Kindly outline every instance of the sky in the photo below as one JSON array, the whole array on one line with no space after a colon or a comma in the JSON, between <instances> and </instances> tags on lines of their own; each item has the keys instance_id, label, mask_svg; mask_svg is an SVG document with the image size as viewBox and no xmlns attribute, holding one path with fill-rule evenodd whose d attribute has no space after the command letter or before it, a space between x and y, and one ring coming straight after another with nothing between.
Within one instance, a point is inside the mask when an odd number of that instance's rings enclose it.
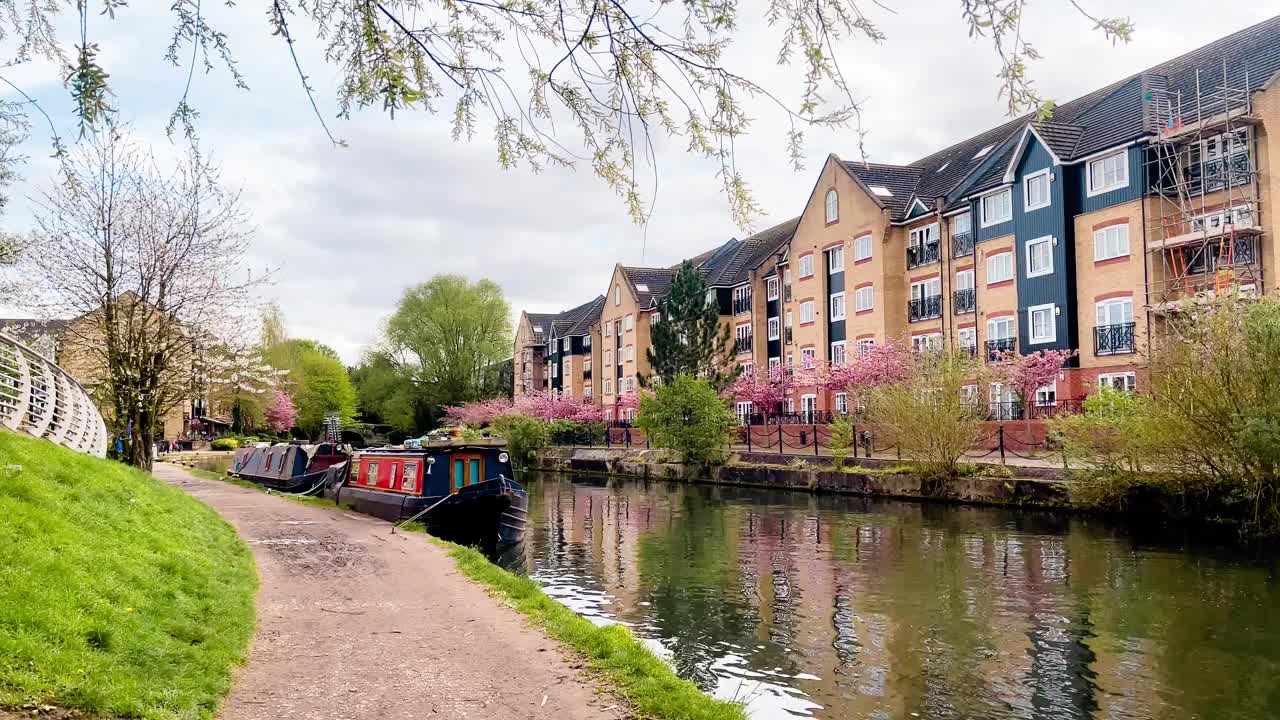
<instances>
[{"instance_id":1,"label":"sky","mask_svg":"<svg viewBox=\"0 0 1280 720\"><path fill-rule=\"evenodd\" d=\"M224 71L195 75L191 92L202 145L222 165L224 182L239 189L252 221L251 264L278 270L257 301L279 302L292 335L329 343L350 364L379 342L381 326L406 288L442 272L489 278L503 287L515 320L521 310L556 313L604 293L614 263L666 266L747 233L734 225L711 163L686 153L683 140L658 142L656 189L647 226L633 224L622 201L586 167L542 171L500 169L491 137L482 131L469 143L449 138L449 118L418 111L398 113L393 120L376 107L336 120L338 69L323 61L323 48L305 26L296 27L297 48L322 113L347 147L333 147L313 114L283 42L271 36L262 0L244 0L236 5L211 4L209 24L225 33L250 89L238 90ZM987 40L967 37L959 0L890 0L865 8L888 37L880 44L849 37L838 56L861 107L868 161L908 163L1006 120L998 95L998 60ZM1131 44L1112 46L1065 0L1029 4L1023 33L1043 56L1029 71L1044 97L1065 101L1269 17L1263 3L1219 1L1208 14L1201 5L1140 0L1092 0L1086 6L1094 15L1128 15L1137 25ZM160 148L171 146L164 129L187 80L186 70L165 63L170 2L121 8L115 20L95 15L90 24L115 94L114 105L139 138ZM828 153L858 160L857 136L850 130L809 130L804 146L805 170L794 172L788 162L783 115L762 103L749 103L753 132L737 145L738 163L764 212L756 230L799 214ZM766 2L742 0L739 35L723 63L794 103L800 92L801 71L776 64L777 32L761 19ZM36 121L23 149L27 157L0 228L18 232L31 228L34 201L55 179L47 130ZM70 97L54 67L35 62L2 73L45 106L63 138L75 138ZM2 308L8 314L23 315L23 308Z\"/></svg>"}]
</instances>

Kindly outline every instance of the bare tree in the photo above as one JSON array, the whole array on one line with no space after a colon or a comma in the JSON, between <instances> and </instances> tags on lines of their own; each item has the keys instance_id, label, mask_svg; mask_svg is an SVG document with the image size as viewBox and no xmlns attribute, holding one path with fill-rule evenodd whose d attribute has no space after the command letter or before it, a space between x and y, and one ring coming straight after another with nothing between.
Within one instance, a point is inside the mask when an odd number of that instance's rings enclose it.
<instances>
[{"instance_id":1,"label":"bare tree","mask_svg":"<svg viewBox=\"0 0 1280 720\"><path fill-rule=\"evenodd\" d=\"M118 128L108 128L78 144L66 159L64 180L38 202L37 228L23 254L24 269L30 274L46 313L71 318L63 338L62 365L88 382L114 431L125 437L125 459L135 466L150 468L155 430L164 417L192 396L203 351L241 324L249 290L265 278L249 271L244 260L250 234L238 194L221 186L218 169L195 150L171 163L164 163Z\"/></svg>"}]
</instances>

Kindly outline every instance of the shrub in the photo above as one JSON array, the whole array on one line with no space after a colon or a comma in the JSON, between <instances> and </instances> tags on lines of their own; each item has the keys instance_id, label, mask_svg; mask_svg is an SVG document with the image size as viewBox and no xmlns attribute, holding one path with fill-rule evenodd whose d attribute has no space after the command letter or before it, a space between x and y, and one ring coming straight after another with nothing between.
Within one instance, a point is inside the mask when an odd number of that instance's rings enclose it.
<instances>
[{"instance_id":1,"label":"shrub","mask_svg":"<svg viewBox=\"0 0 1280 720\"><path fill-rule=\"evenodd\" d=\"M606 427L604 423L596 421L586 422L564 419L558 419L550 422L549 427L551 445L594 445L603 443Z\"/></svg>"},{"instance_id":2,"label":"shrub","mask_svg":"<svg viewBox=\"0 0 1280 720\"><path fill-rule=\"evenodd\" d=\"M855 448L854 427L853 419L847 415L838 415L830 425L830 434L828 443L832 456L833 466L837 469L843 468L851 450Z\"/></svg>"},{"instance_id":3,"label":"shrub","mask_svg":"<svg viewBox=\"0 0 1280 720\"><path fill-rule=\"evenodd\" d=\"M726 459L735 421L733 413L714 387L706 381L682 375L657 387L655 393L642 395L636 425L643 430L652 446L668 448L681 452L686 463L708 465L721 464Z\"/></svg>"},{"instance_id":4,"label":"shrub","mask_svg":"<svg viewBox=\"0 0 1280 720\"><path fill-rule=\"evenodd\" d=\"M546 421L518 415L505 415L495 419L492 424L497 433L506 439L514 465L524 467L531 462L536 452L548 444L550 432Z\"/></svg>"},{"instance_id":5,"label":"shrub","mask_svg":"<svg viewBox=\"0 0 1280 720\"><path fill-rule=\"evenodd\" d=\"M238 440L233 437L222 437L212 441L211 446L212 450L232 450L237 449L240 445Z\"/></svg>"}]
</instances>

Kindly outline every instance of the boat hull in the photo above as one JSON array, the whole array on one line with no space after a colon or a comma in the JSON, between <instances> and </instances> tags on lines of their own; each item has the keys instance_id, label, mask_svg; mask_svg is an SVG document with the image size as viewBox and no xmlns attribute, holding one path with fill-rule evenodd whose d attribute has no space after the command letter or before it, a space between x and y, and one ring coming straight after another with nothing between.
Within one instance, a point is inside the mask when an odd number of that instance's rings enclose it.
<instances>
[{"instance_id":1,"label":"boat hull","mask_svg":"<svg viewBox=\"0 0 1280 720\"><path fill-rule=\"evenodd\" d=\"M470 486L448 496L419 496L360 487L345 483L330 484L324 492L327 497L358 512L394 522L408 520L426 511L416 521L432 535L463 544L476 544L487 547L512 545L523 541L527 520L527 496L518 484L506 478L499 478Z\"/></svg>"}]
</instances>

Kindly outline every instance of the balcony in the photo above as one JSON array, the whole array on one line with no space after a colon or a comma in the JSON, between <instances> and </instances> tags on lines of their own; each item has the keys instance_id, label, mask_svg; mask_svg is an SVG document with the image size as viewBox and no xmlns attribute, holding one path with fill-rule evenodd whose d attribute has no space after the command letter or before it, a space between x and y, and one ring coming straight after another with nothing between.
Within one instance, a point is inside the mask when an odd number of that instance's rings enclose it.
<instances>
[{"instance_id":1,"label":"balcony","mask_svg":"<svg viewBox=\"0 0 1280 720\"><path fill-rule=\"evenodd\" d=\"M952 239L952 256L956 258L964 257L973 255L975 250L975 239L972 232L963 232L955 235Z\"/></svg>"},{"instance_id":2,"label":"balcony","mask_svg":"<svg viewBox=\"0 0 1280 720\"><path fill-rule=\"evenodd\" d=\"M1131 322L1094 327L1094 336L1095 355L1125 354L1134 352L1135 324Z\"/></svg>"},{"instance_id":3,"label":"balcony","mask_svg":"<svg viewBox=\"0 0 1280 720\"><path fill-rule=\"evenodd\" d=\"M751 312L751 295L746 295L748 296L734 298L732 305L732 311L734 315L741 314L746 314Z\"/></svg>"},{"instance_id":4,"label":"balcony","mask_svg":"<svg viewBox=\"0 0 1280 720\"><path fill-rule=\"evenodd\" d=\"M752 349L752 342L753 338L750 334L744 337L739 337L735 339L735 353L740 354L750 353Z\"/></svg>"},{"instance_id":5,"label":"balcony","mask_svg":"<svg viewBox=\"0 0 1280 720\"><path fill-rule=\"evenodd\" d=\"M941 295L910 299L908 308L909 322L913 322L940 317L942 305L941 300Z\"/></svg>"},{"instance_id":6,"label":"balcony","mask_svg":"<svg viewBox=\"0 0 1280 720\"><path fill-rule=\"evenodd\" d=\"M959 345L960 352L969 356L970 357L977 357L977 344L969 344L963 343Z\"/></svg>"},{"instance_id":7,"label":"balcony","mask_svg":"<svg viewBox=\"0 0 1280 720\"><path fill-rule=\"evenodd\" d=\"M909 269L933 263L938 262L940 257L939 248L939 243L936 241L931 242L919 245L909 245L907 249L907 267Z\"/></svg>"},{"instance_id":8,"label":"balcony","mask_svg":"<svg viewBox=\"0 0 1280 720\"><path fill-rule=\"evenodd\" d=\"M1016 348L1016 339L1012 337L988 340L985 342L986 354L988 362L997 362L1002 361L1005 354L1015 352Z\"/></svg>"},{"instance_id":9,"label":"balcony","mask_svg":"<svg viewBox=\"0 0 1280 720\"><path fill-rule=\"evenodd\" d=\"M793 343L793 329L790 325L784 328L784 336L785 344L790 345Z\"/></svg>"},{"instance_id":10,"label":"balcony","mask_svg":"<svg viewBox=\"0 0 1280 720\"><path fill-rule=\"evenodd\" d=\"M976 311L976 292L974 288L967 288L958 290L953 293L953 311L956 315L972 313Z\"/></svg>"},{"instance_id":11,"label":"balcony","mask_svg":"<svg viewBox=\"0 0 1280 720\"><path fill-rule=\"evenodd\" d=\"M783 302L790 302L792 299L792 286L789 284L785 284L783 287Z\"/></svg>"}]
</instances>

